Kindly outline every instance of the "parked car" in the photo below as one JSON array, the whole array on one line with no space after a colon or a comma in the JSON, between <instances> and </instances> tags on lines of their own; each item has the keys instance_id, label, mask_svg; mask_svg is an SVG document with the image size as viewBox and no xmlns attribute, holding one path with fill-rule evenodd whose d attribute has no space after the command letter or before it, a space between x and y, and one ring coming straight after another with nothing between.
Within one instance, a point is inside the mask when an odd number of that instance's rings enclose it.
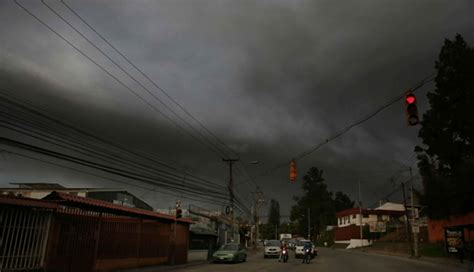
<instances>
[{"instance_id":1,"label":"parked car","mask_svg":"<svg viewBox=\"0 0 474 272\"><path fill-rule=\"evenodd\" d=\"M237 244L223 244L220 249L215 252L212 257L213 262L234 262L232 263L241 262L245 262L247 257L247 253L244 246Z\"/></svg>"},{"instance_id":2,"label":"parked car","mask_svg":"<svg viewBox=\"0 0 474 272\"><path fill-rule=\"evenodd\" d=\"M280 256L281 248L281 242L278 240L267 240L267 241L264 248L264 258L271 257L278 257Z\"/></svg>"},{"instance_id":3,"label":"parked car","mask_svg":"<svg viewBox=\"0 0 474 272\"><path fill-rule=\"evenodd\" d=\"M312 247L312 252L311 256L313 259L316 255L317 257L318 252L315 246L311 241L307 240L298 240L295 246L295 258L300 258L304 257L304 252L303 250L304 244L309 243L307 242L311 243Z\"/></svg>"}]
</instances>

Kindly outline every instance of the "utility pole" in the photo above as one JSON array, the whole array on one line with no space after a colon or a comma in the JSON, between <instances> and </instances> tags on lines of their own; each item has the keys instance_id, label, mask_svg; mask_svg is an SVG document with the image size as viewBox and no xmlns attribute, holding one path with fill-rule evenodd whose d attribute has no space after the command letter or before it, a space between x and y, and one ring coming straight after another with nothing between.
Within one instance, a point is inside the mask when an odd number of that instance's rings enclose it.
<instances>
[{"instance_id":1,"label":"utility pole","mask_svg":"<svg viewBox=\"0 0 474 272\"><path fill-rule=\"evenodd\" d=\"M412 222L413 242L413 251L414 257L418 257L418 229L415 232L415 228L420 228L419 227L418 224L417 224L415 216L414 197L413 177L412 174L412 169L411 167L409 168L410 172L411 194L411 200L412 218Z\"/></svg>"},{"instance_id":2,"label":"utility pole","mask_svg":"<svg viewBox=\"0 0 474 272\"><path fill-rule=\"evenodd\" d=\"M401 184L402 188L404 205L405 211L405 216L407 233L407 237L410 247L410 255L413 256L413 246L411 237L411 233L409 221L409 217L407 207L406 199L405 186L404 187L405 183L403 181Z\"/></svg>"},{"instance_id":3,"label":"utility pole","mask_svg":"<svg viewBox=\"0 0 474 272\"><path fill-rule=\"evenodd\" d=\"M363 245L363 241L362 243L363 238L363 234L362 219L362 210L361 193L360 180L358 180L358 189L359 207L359 221L360 239L360 246L362 249Z\"/></svg>"},{"instance_id":4,"label":"utility pole","mask_svg":"<svg viewBox=\"0 0 474 272\"><path fill-rule=\"evenodd\" d=\"M225 162L229 164L229 186L228 184L230 206L231 214L231 239L233 243L235 238L234 231L234 197L233 184L233 180L232 167L235 162L239 161L239 159L221 159Z\"/></svg>"},{"instance_id":5,"label":"utility pole","mask_svg":"<svg viewBox=\"0 0 474 272\"><path fill-rule=\"evenodd\" d=\"M310 213L310 208L308 208L308 240L311 240L310 237L311 239L310 234L310 220L311 222Z\"/></svg>"},{"instance_id":6,"label":"utility pole","mask_svg":"<svg viewBox=\"0 0 474 272\"><path fill-rule=\"evenodd\" d=\"M260 206L260 205L264 203L263 193L262 193L258 187L257 188L257 192L255 192L256 196L255 211L255 216L256 234L256 238L255 240L256 244L255 243L256 247L259 239L259 218L258 214Z\"/></svg>"}]
</instances>

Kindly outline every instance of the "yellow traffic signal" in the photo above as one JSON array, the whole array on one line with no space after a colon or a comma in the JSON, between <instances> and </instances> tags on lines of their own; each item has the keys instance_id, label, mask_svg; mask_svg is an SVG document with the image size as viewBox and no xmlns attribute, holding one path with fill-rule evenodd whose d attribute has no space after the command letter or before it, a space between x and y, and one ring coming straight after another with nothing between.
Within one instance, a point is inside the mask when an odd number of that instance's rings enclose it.
<instances>
[{"instance_id":1,"label":"yellow traffic signal","mask_svg":"<svg viewBox=\"0 0 474 272\"><path fill-rule=\"evenodd\" d=\"M290 180L291 182L295 182L297 177L297 171L296 162L295 160L291 160L290 165Z\"/></svg>"}]
</instances>

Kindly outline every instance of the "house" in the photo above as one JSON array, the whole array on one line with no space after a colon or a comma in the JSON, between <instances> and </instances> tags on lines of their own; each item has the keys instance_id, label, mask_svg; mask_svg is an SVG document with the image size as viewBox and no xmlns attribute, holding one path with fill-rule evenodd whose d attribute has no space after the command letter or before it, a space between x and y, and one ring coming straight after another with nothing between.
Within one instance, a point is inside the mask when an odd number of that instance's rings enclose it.
<instances>
[{"instance_id":1,"label":"house","mask_svg":"<svg viewBox=\"0 0 474 272\"><path fill-rule=\"evenodd\" d=\"M78 196L68 193L54 191L40 200L10 195L0 195L0 233L2 233L2 247L3 253L0 271L108 271L163 264L179 264L186 263L188 259L189 227L192 221L185 218L177 219L173 216L158 213L151 211L115 204L105 201Z\"/></svg>"},{"instance_id":2,"label":"house","mask_svg":"<svg viewBox=\"0 0 474 272\"><path fill-rule=\"evenodd\" d=\"M37 199L41 199L48 195L53 191L65 193L77 196L106 201L115 204L130 207L135 207L141 209L152 211L154 209L149 205L124 189L102 188L71 188L65 187L57 183L10 183L10 184L18 187L8 187L0 188L0 195L9 195Z\"/></svg>"},{"instance_id":3,"label":"house","mask_svg":"<svg viewBox=\"0 0 474 272\"><path fill-rule=\"evenodd\" d=\"M386 232L387 223L397 221L404 221L405 215L405 211L403 205L401 207L395 203L385 204L374 209L366 209L352 208L341 211L336 214L337 220L337 227L335 231L335 242L338 243L353 245L355 248L357 245L368 245L370 241L361 239L361 226L369 226L371 232Z\"/></svg>"}]
</instances>

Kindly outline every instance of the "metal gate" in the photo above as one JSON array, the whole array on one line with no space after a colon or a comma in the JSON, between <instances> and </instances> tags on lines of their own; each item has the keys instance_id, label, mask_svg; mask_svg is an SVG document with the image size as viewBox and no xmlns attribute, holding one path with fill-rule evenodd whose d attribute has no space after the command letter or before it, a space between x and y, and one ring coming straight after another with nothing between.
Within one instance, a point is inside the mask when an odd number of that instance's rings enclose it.
<instances>
[{"instance_id":1,"label":"metal gate","mask_svg":"<svg viewBox=\"0 0 474 272\"><path fill-rule=\"evenodd\" d=\"M32 270L42 268L43 264L51 219L51 211L35 208L7 206L0 206L0 271Z\"/></svg>"}]
</instances>

